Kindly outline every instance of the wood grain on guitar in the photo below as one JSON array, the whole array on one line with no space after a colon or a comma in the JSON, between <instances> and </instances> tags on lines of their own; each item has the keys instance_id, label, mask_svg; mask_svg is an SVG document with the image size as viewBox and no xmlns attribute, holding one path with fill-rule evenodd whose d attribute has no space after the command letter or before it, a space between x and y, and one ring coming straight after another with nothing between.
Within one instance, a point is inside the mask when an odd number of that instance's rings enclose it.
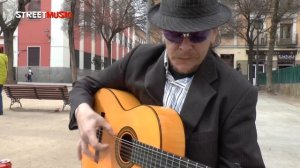
<instances>
[{"instance_id":1,"label":"wood grain on guitar","mask_svg":"<svg viewBox=\"0 0 300 168\"><path fill-rule=\"evenodd\" d=\"M190 160L184 157L185 147L185 138L183 126L178 113L171 109L158 106L141 105L141 103L131 94L127 92L118 90L104 88L98 91L95 96L95 101L94 110L100 114L104 115L105 119L110 123L113 129L117 134L116 136L112 136L100 129L97 134L99 141L104 143L109 144L109 148L104 152L98 153L100 156L98 163L94 161L94 158L90 158L83 154L82 163L82 168L129 168L131 167L136 168L140 167L147 168L203 168L207 166Z\"/></svg>"}]
</instances>

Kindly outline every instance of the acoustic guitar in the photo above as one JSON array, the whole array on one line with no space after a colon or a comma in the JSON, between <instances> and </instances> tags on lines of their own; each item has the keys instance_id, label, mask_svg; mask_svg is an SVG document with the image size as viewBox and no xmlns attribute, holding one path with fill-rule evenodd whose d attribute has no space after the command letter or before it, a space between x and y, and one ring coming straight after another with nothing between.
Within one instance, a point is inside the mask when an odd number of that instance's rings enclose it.
<instances>
[{"instance_id":1,"label":"acoustic guitar","mask_svg":"<svg viewBox=\"0 0 300 168\"><path fill-rule=\"evenodd\" d=\"M95 98L94 110L104 117L111 125L116 135L114 136L107 133L102 129L98 130L97 135L99 142L109 144L109 148L103 152L100 153L90 148L96 155L100 154L98 163L84 154L83 156L82 161L82 168L128 168L132 167L135 168L139 167L148 168L203 168L207 166L190 160L184 157L185 147L185 138L183 125L177 112L169 108L158 106L141 105L141 103L131 94L127 92L118 90L103 88L96 93Z\"/></svg>"}]
</instances>

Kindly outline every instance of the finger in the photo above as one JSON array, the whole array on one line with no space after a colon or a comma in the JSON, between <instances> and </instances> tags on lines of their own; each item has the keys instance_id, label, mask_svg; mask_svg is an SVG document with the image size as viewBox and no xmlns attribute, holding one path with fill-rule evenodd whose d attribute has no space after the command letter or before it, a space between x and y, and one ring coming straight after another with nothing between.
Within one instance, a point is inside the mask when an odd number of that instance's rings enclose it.
<instances>
[{"instance_id":1,"label":"finger","mask_svg":"<svg viewBox=\"0 0 300 168\"><path fill-rule=\"evenodd\" d=\"M77 147L77 155L79 160L83 159L82 158L82 153L81 140L79 140Z\"/></svg>"},{"instance_id":2,"label":"finger","mask_svg":"<svg viewBox=\"0 0 300 168\"><path fill-rule=\"evenodd\" d=\"M90 144L94 149L102 151L107 149L108 148L108 144L105 144L99 143L98 138L95 136L91 135L90 137L89 135L89 142Z\"/></svg>"},{"instance_id":3,"label":"finger","mask_svg":"<svg viewBox=\"0 0 300 168\"><path fill-rule=\"evenodd\" d=\"M100 123L103 128L111 135L115 135L114 131L113 130L111 125L103 118L102 117L102 121Z\"/></svg>"},{"instance_id":4,"label":"finger","mask_svg":"<svg viewBox=\"0 0 300 168\"><path fill-rule=\"evenodd\" d=\"M83 142L82 140L81 142L81 147L82 153L83 153L87 156L91 158L95 157L94 156L94 154L89 150L88 145L88 144Z\"/></svg>"}]
</instances>

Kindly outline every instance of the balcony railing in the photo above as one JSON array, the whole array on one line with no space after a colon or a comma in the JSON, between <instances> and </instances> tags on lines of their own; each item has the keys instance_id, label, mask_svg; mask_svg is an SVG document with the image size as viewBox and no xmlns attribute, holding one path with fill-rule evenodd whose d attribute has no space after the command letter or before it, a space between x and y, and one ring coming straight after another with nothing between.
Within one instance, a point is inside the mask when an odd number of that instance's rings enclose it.
<instances>
[{"instance_id":1,"label":"balcony railing","mask_svg":"<svg viewBox=\"0 0 300 168\"><path fill-rule=\"evenodd\" d=\"M259 36L259 41L258 45L261 46L266 46L268 42L268 37L266 33L261 33ZM255 39L254 44L255 45L257 45L257 41Z\"/></svg>"},{"instance_id":2,"label":"balcony railing","mask_svg":"<svg viewBox=\"0 0 300 168\"><path fill-rule=\"evenodd\" d=\"M292 47L297 45L298 43L298 34L295 34L293 35L289 38L277 38L277 45L279 46L283 46Z\"/></svg>"}]
</instances>

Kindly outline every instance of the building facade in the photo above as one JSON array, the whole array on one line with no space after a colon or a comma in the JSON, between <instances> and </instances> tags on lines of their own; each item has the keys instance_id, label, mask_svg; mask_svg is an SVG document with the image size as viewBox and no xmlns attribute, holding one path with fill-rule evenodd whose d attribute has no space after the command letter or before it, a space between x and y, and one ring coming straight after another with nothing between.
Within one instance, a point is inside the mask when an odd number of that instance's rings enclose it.
<instances>
[{"instance_id":1,"label":"building facade","mask_svg":"<svg viewBox=\"0 0 300 168\"><path fill-rule=\"evenodd\" d=\"M221 41L220 45L216 49L216 51L220 56L227 64L233 68L240 66L241 73L248 79L250 68L254 71L254 77L253 82L255 85L256 77L256 71L259 73L266 72L266 64L267 58L266 58L269 47L269 33L266 31L259 34L258 39L258 43L255 39L253 54L254 55L252 67L248 67L248 57L249 51L248 46L245 40L236 35L236 34L220 30L221 37ZM280 23L278 24L278 28L276 34L276 40L274 48L273 59L273 70L300 65L300 46L299 42L300 38L299 36L300 30L300 11L298 13L291 15L284 16ZM270 19L266 19L264 23L262 23L262 29L266 29L271 26ZM255 65L257 60L258 66Z\"/></svg>"},{"instance_id":2,"label":"building facade","mask_svg":"<svg viewBox=\"0 0 300 168\"><path fill-rule=\"evenodd\" d=\"M26 17L22 18L14 35L14 67L16 67L16 73L17 81L21 82L26 80L25 75L30 66L34 74L33 79L34 82L48 82L69 83L72 81L71 76L70 64L69 43L67 31L66 21L62 18ZM80 23L76 23L74 29L75 34L74 35L76 64L79 74L79 78L88 74L95 69L103 69L107 60L107 49L103 38L98 34L94 32L84 30L80 25ZM136 28L128 28L122 32L117 34L112 41L112 62L121 58L136 45L140 43L146 43L143 33L139 28L135 27ZM62 6L64 1L49 0L51 1L32 0L26 7L26 11L57 12L63 11ZM0 42L3 48L3 36ZM83 4L79 4L81 7Z\"/></svg>"}]
</instances>

